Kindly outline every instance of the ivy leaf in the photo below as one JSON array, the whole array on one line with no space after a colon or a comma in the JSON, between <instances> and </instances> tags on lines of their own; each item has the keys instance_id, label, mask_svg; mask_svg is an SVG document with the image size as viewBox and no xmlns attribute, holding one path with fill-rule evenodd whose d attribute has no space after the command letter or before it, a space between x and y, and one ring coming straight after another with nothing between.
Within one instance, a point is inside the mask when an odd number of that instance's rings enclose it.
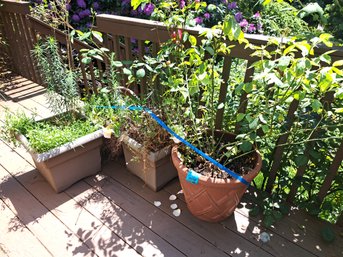
<instances>
[{"instance_id":1,"label":"ivy leaf","mask_svg":"<svg viewBox=\"0 0 343 257\"><path fill-rule=\"evenodd\" d=\"M129 76L133 74L132 73L131 70L130 70L126 68L124 68L123 71L124 74Z\"/></svg>"},{"instance_id":2,"label":"ivy leaf","mask_svg":"<svg viewBox=\"0 0 343 257\"><path fill-rule=\"evenodd\" d=\"M114 66L118 68L123 66L122 62L118 61L114 61L113 64Z\"/></svg>"},{"instance_id":3,"label":"ivy leaf","mask_svg":"<svg viewBox=\"0 0 343 257\"><path fill-rule=\"evenodd\" d=\"M308 157L307 159L306 155L302 154L303 155L300 155L295 158L295 162L298 167L306 165L308 161Z\"/></svg>"},{"instance_id":4,"label":"ivy leaf","mask_svg":"<svg viewBox=\"0 0 343 257\"><path fill-rule=\"evenodd\" d=\"M275 223L275 219L272 214L266 214L263 219L263 223L265 227L269 228L270 227Z\"/></svg>"},{"instance_id":5,"label":"ivy leaf","mask_svg":"<svg viewBox=\"0 0 343 257\"><path fill-rule=\"evenodd\" d=\"M334 67L343 66L343 60L337 60L339 61L335 61L333 64Z\"/></svg>"},{"instance_id":6,"label":"ivy leaf","mask_svg":"<svg viewBox=\"0 0 343 257\"><path fill-rule=\"evenodd\" d=\"M238 122L242 121L245 116L245 114L243 113L238 113L237 116L236 121Z\"/></svg>"},{"instance_id":7,"label":"ivy leaf","mask_svg":"<svg viewBox=\"0 0 343 257\"><path fill-rule=\"evenodd\" d=\"M252 144L252 143L248 141L244 141L240 146L240 150L244 151L242 152L247 152L251 150L253 145Z\"/></svg>"},{"instance_id":8,"label":"ivy leaf","mask_svg":"<svg viewBox=\"0 0 343 257\"><path fill-rule=\"evenodd\" d=\"M217 108L219 111L219 109L223 109L224 107L224 103L220 103Z\"/></svg>"},{"instance_id":9,"label":"ivy leaf","mask_svg":"<svg viewBox=\"0 0 343 257\"><path fill-rule=\"evenodd\" d=\"M256 205L257 206L255 206L251 209L249 211L249 215L253 217L257 217L259 215L260 211L260 207Z\"/></svg>"},{"instance_id":10,"label":"ivy leaf","mask_svg":"<svg viewBox=\"0 0 343 257\"><path fill-rule=\"evenodd\" d=\"M92 35L100 42L103 42L102 33L97 31L92 31Z\"/></svg>"},{"instance_id":11,"label":"ivy leaf","mask_svg":"<svg viewBox=\"0 0 343 257\"><path fill-rule=\"evenodd\" d=\"M143 78L145 75L146 74L144 69L143 68L139 69L136 73L136 76L139 78Z\"/></svg>"},{"instance_id":12,"label":"ivy leaf","mask_svg":"<svg viewBox=\"0 0 343 257\"><path fill-rule=\"evenodd\" d=\"M256 129L258 125L259 118L255 118L252 122L249 123L249 128L252 129Z\"/></svg>"},{"instance_id":13,"label":"ivy leaf","mask_svg":"<svg viewBox=\"0 0 343 257\"><path fill-rule=\"evenodd\" d=\"M318 112L319 112L319 111L322 107L322 105L320 101L316 99L314 99L311 104L311 106L313 110L313 111Z\"/></svg>"},{"instance_id":14,"label":"ivy leaf","mask_svg":"<svg viewBox=\"0 0 343 257\"><path fill-rule=\"evenodd\" d=\"M87 64L89 64L91 61L92 60L91 57L87 57L89 56L82 58L82 63Z\"/></svg>"},{"instance_id":15,"label":"ivy leaf","mask_svg":"<svg viewBox=\"0 0 343 257\"><path fill-rule=\"evenodd\" d=\"M193 35L189 35L189 38L188 39L192 46L196 46L197 42L197 40Z\"/></svg>"}]
</instances>

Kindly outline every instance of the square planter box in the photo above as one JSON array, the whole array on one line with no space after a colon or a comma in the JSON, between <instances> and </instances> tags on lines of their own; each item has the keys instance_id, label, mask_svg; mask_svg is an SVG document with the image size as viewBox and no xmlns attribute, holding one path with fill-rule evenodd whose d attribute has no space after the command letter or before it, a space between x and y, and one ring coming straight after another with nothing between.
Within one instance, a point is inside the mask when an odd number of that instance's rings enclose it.
<instances>
[{"instance_id":1,"label":"square planter box","mask_svg":"<svg viewBox=\"0 0 343 257\"><path fill-rule=\"evenodd\" d=\"M36 167L57 193L58 193L66 189L76 182L88 176L98 173L101 169L101 161L100 150L103 140L103 135L102 130L97 130L97 131L79 138L71 142L43 153L38 154L30 148L28 139L24 135L18 134L17 138L29 152L31 155Z\"/></svg>"},{"instance_id":2,"label":"square planter box","mask_svg":"<svg viewBox=\"0 0 343 257\"><path fill-rule=\"evenodd\" d=\"M127 169L137 176L141 178L145 183L148 187L155 191L159 190L166 184L174 178L177 177L177 172L171 160L171 146L168 146L157 152L146 152L143 146L131 138L126 135L122 135L123 148L126 165Z\"/></svg>"}]
</instances>

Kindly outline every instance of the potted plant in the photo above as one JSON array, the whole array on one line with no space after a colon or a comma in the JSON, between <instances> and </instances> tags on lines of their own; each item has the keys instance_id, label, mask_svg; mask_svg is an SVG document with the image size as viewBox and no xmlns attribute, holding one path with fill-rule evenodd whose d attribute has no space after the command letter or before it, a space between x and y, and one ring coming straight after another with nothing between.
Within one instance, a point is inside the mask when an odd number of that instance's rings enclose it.
<instances>
[{"instance_id":1,"label":"potted plant","mask_svg":"<svg viewBox=\"0 0 343 257\"><path fill-rule=\"evenodd\" d=\"M54 38L50 38L40 41L35 47L33 54L35 58L43 80L47 86L48 98L48 103L51 110L55 115L46 119L39 120L20 114L13 115L8 114L4 128L7 139L18 139L30 153L35 163L36 167L47 180L56 192L60 192L67 188L79 180L87 176L95 174L101 170L101 165L100 148L102 144L102 130L97 125L92 123L76 111L79 103L75 76L73 72L65 67L58 52L57 44Z\"/></svg>"},{"instance_id":2,"label":"potted plant","mask_svg":"<svg viewBox=\"0 0 343 257\"><path fill-rule=\"evenodd\" d=\"M143 180L148 187L155 191L159 190L171 180L177 176L177 172L172 163L171 156L172 141L169 134L162 128L145 112L135 112L129 111L128 113L127 125L125 131L121 137L126 165L127 169Z\"/></svg>"},{"instance_id":3,"label":"potted plant","mask_svg":"<svg viewBox=\"0 0 343 257\"><path fill-rule=\"evenodd\" d=\"M150 62L154 64L155 71L159 74L161 87L166 89L159 108L165 110L168 123L176 133L185 138L193 147L191 148L182 144L174 146L172 150L172 159L178 174L188 208L193 215L203 220L211 222L216 222L224 219L230 215L238 204L248 185L258 174L262 166L262 159L254 143L251 139L241 135L237 136L223 131L217 131L215 127L216 110L223 108L223 103L218 103L218 94L222 79L220 75L223 61L219 54L228 54L231 47L225 43L227 39L245 42L243 34L233 17L226 17L223 23L202 34L200 41L194 36L176 27L171 27L171 40L162 45L158 57ZM194 146L211 157L215 164L193 150ZM217 166L217 163L233 171L230 175ZM235 178L242 176L240 180Z\"/></svg>"}]
</instances>

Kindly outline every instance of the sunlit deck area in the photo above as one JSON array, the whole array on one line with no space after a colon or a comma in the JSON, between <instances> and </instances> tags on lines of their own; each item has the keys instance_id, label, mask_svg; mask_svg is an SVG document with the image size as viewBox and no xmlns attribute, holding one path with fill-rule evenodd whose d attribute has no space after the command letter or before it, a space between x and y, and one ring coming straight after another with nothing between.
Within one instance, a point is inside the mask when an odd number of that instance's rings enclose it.
<instances>
[{"instance_id":1,"label":"sunlit deck area","mask_svg":"<svg viewBox=\"0 0 343 257\"><path fill-rule=\"evenodd\" d=\"M157 256L241 256L276 257L287 256L312 257L316 256L331 257L343 256L343 247L342 228L336 227L336 241L331 244L324 243L319 232L325 224L294 209L289 216L276 223L275 227L267 229L262 226L260 217L249 217L249 210L254 200L254 192L247 193L233 215L223 222L214 224L201 221L195 218L188 212L178 180L174 180L160 191L155 192L145 186L142 181L127 171L122 159L105 163L100 174L80 181L62 193L56 194L35 168L29 154L21 147L15 147L1 140L0 145L0 256L40 257L51 256ZM45 104L45 92L44 88L22 77L3 71L0 87L0 122L4 123L5 109L14 112L20 109L27 113L35 112L42 117L50 114ZM260 234L265 231L270 237L270 241L263 243ZM174 214L170 204L176 204L181 211L179 216ZM171 195L177 195L177 200L169 200Z\"/></svg>"}]
</instances>

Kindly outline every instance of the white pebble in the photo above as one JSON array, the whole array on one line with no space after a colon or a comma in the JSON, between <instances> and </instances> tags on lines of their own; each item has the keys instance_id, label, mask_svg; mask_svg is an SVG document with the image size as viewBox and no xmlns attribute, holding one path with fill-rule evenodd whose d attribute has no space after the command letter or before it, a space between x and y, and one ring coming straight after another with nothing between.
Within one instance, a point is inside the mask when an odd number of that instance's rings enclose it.
<instances>
[{"instance_id":1,"label":"white pebble","mask_svg":"<svg viewBox=\"0 0 343 257\"><path fill-rule=\"evenodd\" d=\"M177 207L177 204L171 204L170 207L172 209L177 209L178 205Z\"/></svg>"},{"instance_id":2,"label":"white pebble","mask_svg":"<svg viewBox=\"0 0 343 257\"><path fill-rule=\"evenodd\" d=\"M169 200L173 201L174 199L175 201L177 197L174 195L170 195Z\"/></svg>"},{"instance_id":3,"label":"white pebble","mask_svg":"<svg viewBox=\"0 0 343 257\"><path fill-rule=\"evenodd\" d=\"M265 243L269 242L270 240L270 235L266 232L262 232L259 237L262 242Z\"/></svg>"},{"instance_id":4,"label":"white pebble","mask_svg":"<svg viewBox=\"0 0 343 257\"><path fill-rule=\"evenodd\" d=\"M154 201L154 205L157 207L161 206L161 202L159 201Z\"/></svg>"},{"instance_id":5,"label":"white pebble","mask_svg":"<svg viewBox=\"0 0 343 257\"><path fill-rule=\"evenodd\" d=\"M173 211L173 215L177 217L180 216L181 212L181 210L179 209L177 209Z\"/></svg>"}]
</instances>

